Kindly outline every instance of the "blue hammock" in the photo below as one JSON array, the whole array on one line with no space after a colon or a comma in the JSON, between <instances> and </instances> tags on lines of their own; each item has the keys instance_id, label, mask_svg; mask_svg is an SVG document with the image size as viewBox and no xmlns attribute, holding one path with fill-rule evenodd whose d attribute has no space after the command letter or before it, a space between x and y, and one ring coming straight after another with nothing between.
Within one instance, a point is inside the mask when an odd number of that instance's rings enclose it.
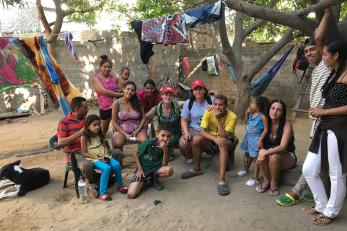
<instances>
[{"instance_id":1,"label":"blue hammock","mask_svg":"<svg viewBox=\"0 0 347 231\"><path fill-rule=\"evenodd\" d=\"M53 84L54 91L63 112L64 116L67 116L71 111L69 104L61 88L59 78L57 73L53 65L49 56L48 51L45 40L41 35L40 38L40 53L48 73L50 77Z\"/></svg>"},{"instance_id":2,"label":"blue hammock","mask_svg":"<svg viewBox=\"0 0 347 231\"><path fill-rule=\"evenodd\" d=\"M251 88L250 92L251 96L256 96L260 95L265 92L270 83L273 79L280 68L287 58L294 47L295 46L291 46L288 50L274 66L262 76L256 80L252 81L251 84ZM238 81L237 77L233 68L228 64L227 66L230 74L232 77L236 82Z\"/></svg>"}]
</instances>

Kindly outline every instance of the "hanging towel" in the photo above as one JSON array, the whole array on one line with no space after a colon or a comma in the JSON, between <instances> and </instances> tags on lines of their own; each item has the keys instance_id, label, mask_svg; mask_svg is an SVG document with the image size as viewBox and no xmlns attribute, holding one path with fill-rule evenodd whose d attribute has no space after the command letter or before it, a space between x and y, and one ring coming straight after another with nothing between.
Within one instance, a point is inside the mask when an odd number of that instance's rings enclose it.
<instances>
[{"instance_id":1,"label":"hanging towel","mask_svg":"<svg viewBox=\"0 0 347 231\"><path fill-rule=\"evenodd\" d=\"M142 21L135 20L130 23L132 28L133 28L136 33L137 34L140 45L140 56L143 63L144 64L148 64L151 56L154 55L153 48L153 44L149 42L141 41L142 22Z\"/></svg>"},{"instance_id":2,"label":"hanging towel","mask_svg":"<svg viewBox=\"0 0 347 231\"><path fill-rule=\"evenodd\" d=\"M0 93L8 90L20 87L32 87L32 83L39 79L39 75L31 66L30 61L25 55L22 51L18 38L7 38L0 38Z\"/></svg>"},{"instance_id":3,"label":"hanging towel","mask_svg":"<svg viewBox=\"0 0 347 231\"><path fill-rule=\"evenodd\" d=\"M172 45L179 43L187 43L187 33L185 19L182 13L178 14L175 14L171 16L164 16L160 18L156 19L147 20L142 23L142 29L141 40L144 41L158 44L162 44L166 46L171 44Z\"/></svg>"},{"instance_id":4,"label":"hanging towel","mask_svg":"<svg viewBox=\"0 0 347 231\"><path fill-rule=\"evenodd\" d=\"M209 5L194 9L185 11L184 14L185 20L188 27L192 28L199 24L211 23L219 20L222 18L221 9L224 5L219 1L217 2Z\"/></svg>"},{"instance_id":5,"label":"hanging towel","mask_svg":"<svg viewBox=\"0 0 347 231\"><path fill-rule=\"evenodd\" d=\"M43 59L42 58L40 50L42 46L41 44L40 37L34 37L32 38L22 38L18 41L20 42L22 51L31 62L32 65L39 74L39 76L43 85L47 91L53 102L57 102L58 98L56 94L56 90L47 69ZM63 72L62 69L52 55L48 55L52 65L58 77L59 84L64 95L70 103L72 99L77 96L81 96L81 94L75 87L67 78Z\"/></svg>"},{"instance_id":6,"label":"hanging towel","mask_svg":"<svg viewBox=\"0 0 347 231\"><path fill-rule=\"evenodd\" d=\"M70 55L76 59L74 60L78 60L77 52L73 44L73 40L72 42L73 37L71 32L64 32L64 37L65 43L68 49Z\"/></svg>"}]
</instances>

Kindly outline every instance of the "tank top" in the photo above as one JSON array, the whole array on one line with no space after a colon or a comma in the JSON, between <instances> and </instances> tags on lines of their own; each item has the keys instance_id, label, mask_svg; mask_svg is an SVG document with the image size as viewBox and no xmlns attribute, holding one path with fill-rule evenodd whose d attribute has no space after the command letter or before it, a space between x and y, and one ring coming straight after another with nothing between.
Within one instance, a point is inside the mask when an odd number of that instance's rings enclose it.
<instances>
[{"instance_id":1,"label":"tank top","mask_svg":"<svg viewBox=\"0 0 347 231\"><path fill-rule=\"evenodd\" d=\"M107 79L103 79L99 74L95 76L100 82L103 87L107 90L111 91L116 92L118 88L117 83L117 79L115 75L111 73ZM105 110L107 110L111 108L113 103L113 99L114 97L101 94L97 92L96 93L98 98L98 102L100 109Z\"/></svg>"},{"instance_id":2,"label":"tank top","mask_svg":"<svg viewBox=\"0 0 347 231\"><path fill-rule=\"evenodd\" d=\"M280 145L283 134L283 132L282 130L282 134L275 134L278 136L272 137L269 131L267 135L266 135L263 142L264 144L264 148L269 149L269 148L273 148ZM289 141L287 146L286 149L287 152L295 152L295 150L296 148L294 143L295 139L293 134Z\"/></svg>"},{"instance_id":3,"label":"tank top","mask_svg":"<svg viewBox=\"0 0 347 231\"><path fill-rule=\"evenodd\" d=\"M122 130L129 134L130 134L135 131L138 127L141 119L141 115L140 113L136 111L128 112L122 111L122 105L120 99L117 100L118 104L119 111L118 114L118 123Z\"/></svg>"},{"instance_id":4,"label":"tank top","mask_svg":"<svg viewBox=\"0 0 347 231\"><path fill-rule=\"evenodd\" d=\"M347 85L343 83L335 83L327 92L324 96L325 98L325 103L323 107L323 109L328 109L335 108L347 105ZM321 122L325 123L333 120L342 119L347 119L347 115L329 115L327 116L322 116L321 118Z\"/></svg>"},{"instance_id":5,"label":"tank top","mask_svg":"<svg viewBox=\"0 0 347 231\"><path fill-rule=\"evenodd\" d=\"M173 103L171 103L170 115L165 115L163 112L162 107L162 103L159 103L156 107L156 113L158 118L158 122L159 124L164 123L166 123L168 126L170 130L172 137L174 141L178 141L180 137L181 133L180 124L180 112L177 106Z\"/></svg>"}]
</instances>

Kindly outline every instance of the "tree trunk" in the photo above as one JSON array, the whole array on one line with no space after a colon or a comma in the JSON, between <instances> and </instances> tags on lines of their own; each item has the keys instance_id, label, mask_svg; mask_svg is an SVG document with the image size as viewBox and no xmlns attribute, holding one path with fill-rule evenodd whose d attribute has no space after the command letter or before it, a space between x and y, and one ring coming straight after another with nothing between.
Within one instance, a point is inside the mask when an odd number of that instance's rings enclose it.
<instances>
[{"instance_id":1,"label":"tree trunk","mask_svg":"<svg viewBox=\"0 0 347 231\"><path fill-rule=\"evenodd\" d=\"M248 80L244 80L248 78L242 78L239 82L237 89L237 95L233 110L237 115L239 118L240 119L242 118L245 111L249 104L250 94L250 83Z\"/></svg>"}]
</instances>

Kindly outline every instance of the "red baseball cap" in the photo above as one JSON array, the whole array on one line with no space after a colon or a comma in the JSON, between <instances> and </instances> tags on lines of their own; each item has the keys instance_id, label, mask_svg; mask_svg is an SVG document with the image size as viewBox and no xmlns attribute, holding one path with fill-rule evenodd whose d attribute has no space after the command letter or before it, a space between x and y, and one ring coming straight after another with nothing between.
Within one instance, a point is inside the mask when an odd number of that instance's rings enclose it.
<instances>
[{"instance_id":1,"label":"red baseball cap","mask_svg":"<svg viewBox=\"0 0 347 231\"><path fill-rule=\"evenodd\" d=\"M171 87L164 87L161 89L161 93L164 94L167 92L172 92L170 93L174 94L174 89Z\"/></svg>"},{"instance_id":2,"label":"red baseball cap","mask_svg":"<svg viewBox=\"0 0 347 231\"><path fill-rule=\"evenodd\" d=\"M205 88L204 82L201 80L196 80L192 82L192 89L197 88L195 87L200 87Z\"/></svg>"}]
</instances>

